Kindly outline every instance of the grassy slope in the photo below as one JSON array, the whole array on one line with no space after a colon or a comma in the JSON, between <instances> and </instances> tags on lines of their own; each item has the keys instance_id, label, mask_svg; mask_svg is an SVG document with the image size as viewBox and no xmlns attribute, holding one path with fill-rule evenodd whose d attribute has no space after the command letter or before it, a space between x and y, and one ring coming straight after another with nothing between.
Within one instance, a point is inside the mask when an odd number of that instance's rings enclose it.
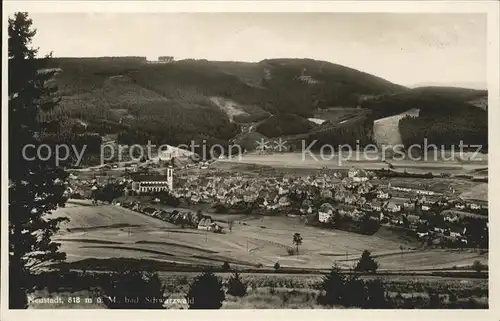
<instances>
[{"instance_id":1,"label":"grassy slope","mask_svg":"<svg viewBox=\"0 0 500 321\"><path fill-rule=\"evenodd\" d=\"M247 267L253 267L260 262L265 267L272 267L277 260L284 267L309 268L327 268L336 262L343 267L348 267L355 263L362 251L368 249L377 257L382 269L423 269L440 268L471 264L476 259L487 261L487 255L480 255L474 252L438 250L420 251L410 251L419 244L408 244L400 240L398 236L382 231L372 236L368 236L340 231L326 230L305 226L303 222L283 217L250 218L236 222L231 233L217 234L191 229L182 229L163 222L119 207L109 206L90 207L86 206L74 206L57 210L55 215L64 215L72 220L63 228L57 238L62 244L62 250L68 253L68 261L76 261L88 258L130 258L161 261L192 265L219 265L226 261L232 264ZM300 247L300 256L287 256L286 248L292 246L292 234L299 231L305 240ZM400 249L401 245L408 249L402 259ZM347 251L349 260L345 261Z\"/></svg>"}]
</instances>

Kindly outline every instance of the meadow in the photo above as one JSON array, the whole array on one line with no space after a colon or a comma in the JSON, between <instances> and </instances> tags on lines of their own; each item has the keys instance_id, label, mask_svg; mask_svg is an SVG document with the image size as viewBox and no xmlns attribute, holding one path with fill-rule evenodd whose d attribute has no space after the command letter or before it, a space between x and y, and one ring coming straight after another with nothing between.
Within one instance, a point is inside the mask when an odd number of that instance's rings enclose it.
<instances>
[{"instance_id":1,"label":"meadow","mask_svg":"<svg viewBox=\"0 0 500 321\"><path fill-rule=\"evenodd\" d=\"M355 264L364 250L369 250L380 264L379 271L416 271L442 269L469 266L476 260L487 263L487 254L472 250L422 249L417 241L410 242L394 233L383 228L373 235L364 235L336 230L321 229L305 225L300 219L284 217L260 217L249 215L236 215L232 231L229 233L227 224L219 222L226 230L226 234L219 234L193 229L182 228L115 205L89 206L69 204L66 208L57 209L54 214L68 217L71 221L63 225L56 239L67 254L68 263L91 258L125 258L162 261L187 266L191 265L218 266L225 262L240 268L272 268L276 262L285 267L306 270L327 269L336 264L344 268L350 268ZM302 234L303 242L300 246L298 255L290 255L287 250L294 246L292 239L295 232ZM210 213L213 218L220 222L227 222L228 217Z\"/></svg>"}]
</instances>

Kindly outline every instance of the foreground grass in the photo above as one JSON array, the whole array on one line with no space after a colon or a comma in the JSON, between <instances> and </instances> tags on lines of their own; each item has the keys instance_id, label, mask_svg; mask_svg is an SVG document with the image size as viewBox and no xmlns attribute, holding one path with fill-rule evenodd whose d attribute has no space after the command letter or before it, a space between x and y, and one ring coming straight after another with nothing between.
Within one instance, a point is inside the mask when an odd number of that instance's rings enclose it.
<instances>
[{"instance_id":1,"label":"foreground grass","mask_svg":"<svg viewBox=\"0 0 500 321\"><path fill-rule=\"evenodd\" d=\"M431 277L393 276L387 277L380 276L385 286L387 296L391 298L396 308L427 308L429 304L429 293L438 293L441 308L488 308L488 279L462 279ZM226 294L226 299L223 303L222 309L318 309L325 308L317 303L317 299L320 292L317 286L321 279L321 275L261 274L243 273L241 279L247 286L247 294L242 297L236 297ZM36 298L53 299L60 298L60 302L56 303L32 301L30 305L31 309L102 309L107 307L99 301L104 295L98 284L103 281L91 281L101 279L88 272L85 277L75 276L68 280L57 289L39 289L30 295L31 300ZM188 291L196 272L159 272L159 276L165 287L165 295L169 300L164 306L168 309L188 309L187 304L181 302ZM231 274L227 273L216 273L222 280L225 285ZM373 278L379 276L363 276L362 278ZM332 308L344 308L339 305Z\"/></svg>"}]
</instances>

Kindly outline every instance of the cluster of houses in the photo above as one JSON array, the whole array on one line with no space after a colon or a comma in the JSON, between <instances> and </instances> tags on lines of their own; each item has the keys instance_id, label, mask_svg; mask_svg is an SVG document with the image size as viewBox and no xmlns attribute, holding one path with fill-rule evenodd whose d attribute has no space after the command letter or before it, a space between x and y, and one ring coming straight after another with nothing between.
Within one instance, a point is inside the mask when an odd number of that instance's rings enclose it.
<instances>
[{"instance_id":1,"label":"cluster of houses","mask_svg":"<svg viewBox=\"0 0 500 321\"><path fill-rule=\"evenodd\" d=\"M200 203L221 204L229 208L242 203L253 203L258 210L274 213L294 214L298 211L306 217L315 217L319 223L330 223L337 214L355 221L361 221L367 214L377 217L382 224L405 227L417 232L418 228L428 223L425 213L431 214L437 209L452 209L456 211L442 211L444 222L454 224L456 228L430 227L432 233L440 233L459 240L464 240L464 227L459 225L463 216L460 210L487 210L487 205L464 201L458 198L448 197L430 190L416 189L387 185L377 185L371 182L374 177L372 173L357 169L352 169L346 175L340 172L332 175L300 176L286 175L279 177L247 177L238 174L229 177L215 176L196 176L186 177L180 187L174 190L174 196L194 204ZM392 193L404 193L407 197L393 198ZM417 234L421 237L429 235L429 231L422 231ZM476 215L487 220L487 216Z\"/></svg>"},{"instance_id":2,"label":"cluster of houses","mask_svg":"<svg viewBox=\"0 0 500 321\"><path fill-rule=\"evenodd\" d=\"M223 228L215 222L213 218L207 215L203 215L202 213L185 210L181 211L177 210L167 210L146 205L136 201L132 202L125 202L117 203L115 204L132 210L179 226L199 229L216 233L223 233Z\"/></svg>"},{"instance_id":3,"label":"cluster of houses","mask_svg":"<svg viewBox=\"0 0 500 321\"><path fill-rule=\"evenodd\" d=\"M296 205L294 195L300 195L305 199L301 206L301 210L312 212L312 206L308 203L316 197L320 197L324 199L332 199L336 202L354 205L363 205L372 206L376 208L381 206L381 201L389 198L389 193L380 190L376 196L377 201L369 202L362 196L375 188L369 181L365 173L356 172L356 174L343 177L339 174L334 175L302 176L286 175L282 177L253 177L249 178L238 174L230 177L196 175L185 177L179 187L173 190L173 195L192 204L204 203L221 204L229 208L242 203L257 203L258 207L264 210L278 212L282 211L286 212L290 210L290 205Z\"/></svg>"},{"instance_id":4,"label":"cluster of houses","mask_svg":"<svg viewBox=\"0 0 500 321\"><path fill-rule=\"evenodd\" d=\"M170 195L190 205L194 205L202 203L222 206L228 209L240 209L242 205L251 204L252 210L260 213L302 215L322 223L332 222L336 215L356 221L362 221L368 214L371 218L376 217L380 223L413 229L421 239L432 233L441 233L449 237L463 240L465 231L461 223L464 216L487 220L487 204L480 204L441 194L429 190L379 184L374 183L375 175L371 172L353 168L346 173L340 172L325 174L304 176L294 175L272 176L249 176L242 174L225 175L212 171L178 174L173 185L173 170L170 166L164 173L155 175L133 174L126 177L116 178L116 182L123 187L125 197L128 193L145 194L168 191ZM211 218L187 211L185 212L145 209L139 204L122 205L172 223L217 232L223 230ZM444 222L455 228L429 227L433 230L423 230L419 227L427 224L428 216L438 210L442 215ZM106 183L106 177L79 182L79 187L83 186L90 191Z\"/></svg>"}]
</instances>

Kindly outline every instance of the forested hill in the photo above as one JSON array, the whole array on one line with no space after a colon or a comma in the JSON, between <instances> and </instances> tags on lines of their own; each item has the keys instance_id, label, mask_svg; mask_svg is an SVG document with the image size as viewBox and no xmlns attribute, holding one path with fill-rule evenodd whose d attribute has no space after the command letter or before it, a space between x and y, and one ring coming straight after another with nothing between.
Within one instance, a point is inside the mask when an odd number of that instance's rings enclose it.
<instances>
[{"instance_id":1,"label":"forested hill","mask_svg":"<svg viewBox=\"0 0 500 321\"><path fill-rule=\"evenodd\" d=\"M399 121L399 131L405 146L416 145L425 146L425 139L427 143L448 148L462 144L467 145L481 145L484 152L488 150L488 126L487 91L461 88L439 87L421 87L404 92L390 95L384 95L362 102L361 107L372 110L372 115L374 119L395 115L411 109L419 109L419 117L407 116Z\"/></svg>"},{"instance_id":2,"label":"forested hill","mask_svg":"<svg viewBox=\"0 0 500 321\"><path fill-rule=\"evenodd\" d=\"M255 63L233 62L217 62L201 60L185 60L163 64L148 63L144 57L106 57L102 58L51 58L50 67L58 69L55 80L62 98L60 107L44 117L48 120L61 118L70 122L68 127L85 125L87 130L102 134L117 133L120 141L140 143L147 138L163 143L182 144L197 138L215 142L226 141L240 132L240 124L264 119L270 115L291 114L306 118L311 117L318 108L337 106L355 107L361 97L401 92L406 88L356 70L326 62L307 59L271 59ZM231 112L236 117L227 117Z\"/></svg>"},{"instance_id":3,"label":"forested hill","mask_svg":"<svg viewBox=\"0 0 500 321\"><path fill-rule=\"evenodd\" d=\"M268 59L256 63L197 60L184 60L165 63L150 63L143 57L105 57L101 58L52 58L49 67L58 69L54 81L62 98L60 106L50 113L43 115L45 121L64 121L65 138L85 133L116 134L119 143L127 144L146 143L149 139L154 143L176 145L205 140L208 145L215 143L225 144L232 138L250 128L266 128L266 136L277 136L289 133L301 133L291 129L296 128L306 131L311 129L306 119L314 117L318 112L333 107L351 109L358 107L373 109L373 115L389 115L406 106L385 102L393 100L406 101L405 97L422 96L422 92L430 89L409 89L363 72L328 62L309 59ZM323 127L338 126L335 120L330 119ZM349 111L353 119L362 119ZM338 121L344 123L347 119L340 117ZM356 126L355 122L348 122L349 126ZM448 90L448 96L457 96ZM276 126L265 121L281 124Z\"/></svg>"}]
</instances>

